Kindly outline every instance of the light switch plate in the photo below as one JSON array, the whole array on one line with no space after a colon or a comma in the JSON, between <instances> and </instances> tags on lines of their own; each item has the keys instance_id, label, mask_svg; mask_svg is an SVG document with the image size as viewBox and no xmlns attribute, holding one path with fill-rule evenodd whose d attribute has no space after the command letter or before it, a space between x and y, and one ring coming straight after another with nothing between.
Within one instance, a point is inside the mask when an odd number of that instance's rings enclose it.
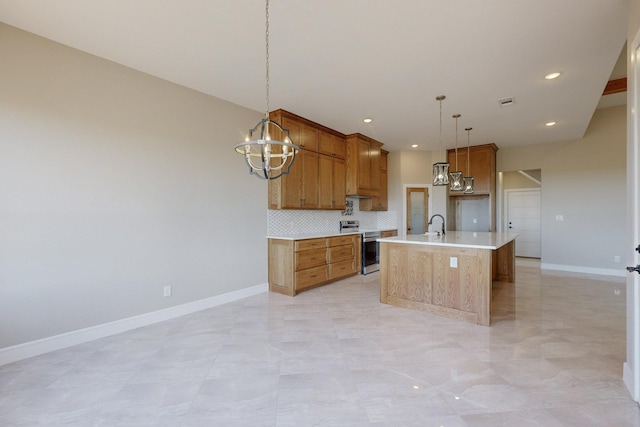
<instances>
[{"instance_id":1,"label":"light switch plate","mask_svg":"<svg viewBox=\"0 0 640 427\"><path fill-rule=\"evenodd\" d=\"M457 268L457 257L450 257L450 267L453 268Z\"/></svg>"}]
</instances>

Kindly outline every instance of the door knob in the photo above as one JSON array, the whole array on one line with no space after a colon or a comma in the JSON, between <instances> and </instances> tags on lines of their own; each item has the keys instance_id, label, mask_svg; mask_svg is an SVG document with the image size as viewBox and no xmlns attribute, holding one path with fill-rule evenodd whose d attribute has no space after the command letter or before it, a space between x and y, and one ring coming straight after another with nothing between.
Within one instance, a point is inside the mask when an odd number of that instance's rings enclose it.
<instances>
[{"instance_id":1,"label":"door knob","mask_svg":"<svg viewBox=\"0 0 640 427\"><path fill-rule=\"evenodd\" d=\"M627 271L631 273L632 272L636 271L639 275L640 273L640 264L634 267L630 266L631 267L626 267Z\"/></svg>"}]
</instances>

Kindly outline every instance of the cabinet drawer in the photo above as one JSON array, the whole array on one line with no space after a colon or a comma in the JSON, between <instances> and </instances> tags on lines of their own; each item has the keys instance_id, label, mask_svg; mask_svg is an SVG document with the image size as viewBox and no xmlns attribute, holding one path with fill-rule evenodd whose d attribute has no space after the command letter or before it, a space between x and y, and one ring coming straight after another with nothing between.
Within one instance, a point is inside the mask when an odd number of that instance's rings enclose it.
<instances>
[{"instance_id":1,"label":"cabinet drawer","mask_svg":"<svg viewBox=\"0 0 640 427\"><path fill-rule=\"evenodd\" d=\"M320 239L313 239L301 240L295 241L295 252L301 251L305 251L310 249L321 248L327 248L327 239L322 238Z\"/></svg>"},{"instance_id":2,"label":"cabinet drawer","mask_svg":"<svg viewBox=\"0 0 640 427\"><path fill-rule=\"evenodd\" d=\"M358 235L347 235L343 236L339 236L331 237L327 240L329 240L328 245L329 247L345 245L350 244L355 244L357 239Z\"/></svg>"},{"instance_id":3,"label":"cabinet drawer","mask_svg":"<svg viewBox=\"0 0 640 427\"><path fill-rule=\"evenodd\" d=\"M318 266L326 265L327 260L326 257L326 248L321 248L319 249L313 249L305 251L295 253L295 269L296 271Z\"/></svg>"},{"instance_id":4,"label":"cabinet drawer","mask_svg":"<svg viewBox=\"0 0 640 427\"><path fill-rule=\"evenodd\" d=\"M386 231L381 231L381 238L392 237L396 236L398 235L397 230L384 230Z\"/></svg>"},{"instance_id":5,"label":"cabinet drawer","mask_svg":"<svg viewBox=\"0 0 640 427\"><path fill-rule=\"evenodd\" d=\"M332 247L328 249L328 254L327 258L329 263L334 263L340 261L349 260L353 260L355 256L355 246L351 244L347 245Z\"/></svg>"},{"instance_id":6,"label":"cabinet drawer","mask_svg":"<svg viewBox=\"0 0 640 427\"><path fill-rule=\"evenodd\" d=\"M356 270L355 264L355 260L348 260L340 262L331 264L328 266L329 270L328 275L329 273L329 280L332 280L336 278L352 275Z\"/></svg>"},{"instance_id":7,"label":"cabinet drawer","mask_svg":"<svg viewBox=\"0 0 640 427\"><path fill-rule=\"evenodd\" d=\"M320 284L328 280L327 277L327 265L324 266L311 268L296 272L295 275L295 287L297 291L303 289Z\"/></svg>"}]
</instances>

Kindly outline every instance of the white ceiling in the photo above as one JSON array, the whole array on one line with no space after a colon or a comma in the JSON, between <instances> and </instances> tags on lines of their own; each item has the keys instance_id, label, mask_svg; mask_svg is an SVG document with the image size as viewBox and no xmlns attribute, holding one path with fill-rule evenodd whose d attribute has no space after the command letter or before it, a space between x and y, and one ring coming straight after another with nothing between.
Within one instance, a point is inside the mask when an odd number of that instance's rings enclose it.
<instances>
[{"instance_id":1,"label":"white ceiling","mask_svg":"<svg viewBox=\"0 0 640 427\"><path fill-rule=\"evenodd\" d=\"M626 0L399 0L270 0L270 109L283 108L345 133L360 132L380 140L389 151L409 149L412 143L429 150L438 148L438 103L434 97L444 94L443 110L444 146L455 146L455 122L451 115L459 112L460 145L466 145L465 127L472 126L471 144L494 143L501 147L577 139L583 136L623 47L626 36ZM265 111L265 3L261 0L0 0L0 21L112 61L258 111ZM498 98L515 97L515 105L501 108ZM561 78L548 82L542 77L552 71L562 71ZM543 126L550 119L559 123L553 128ZM361 121L367 116L375 120L368 126Z\"/></svg>"}]
</instances>

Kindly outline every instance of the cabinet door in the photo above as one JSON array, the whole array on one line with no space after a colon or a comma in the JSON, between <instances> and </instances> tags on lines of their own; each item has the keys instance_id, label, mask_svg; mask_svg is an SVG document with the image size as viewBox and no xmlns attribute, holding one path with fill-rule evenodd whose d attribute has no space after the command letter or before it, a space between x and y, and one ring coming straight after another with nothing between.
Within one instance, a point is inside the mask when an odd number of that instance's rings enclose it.
<instances>
[{"instance_id":1,"label":"cabinet door","mask_svg":"<svg viewBox=\"0 0 640 427\"><path fill-rule=\"evenodd\" d=\"M370 167L370 188L373 190L380 190L380 166L381 148L381 144L372 141L369 145L370 145L369 151Z\"/></svg>"},{"instance_id":2,"label":"cabinet door","mask_svg":"<svg viewBox=\"0 0 640 427\"><path fill-rule=\"evenodd\" d=\"M345 160L337 157L333 159L332 178L332 199L333 209L344 210L346 206L346 165Z\"/></svg>"},{"instance_id":3,"label":"cabinet door","mask_svg":"<svg viewBox=\"0 0 640 427\"><path fill-rule=\"evenodd\" d=\"M359 188L371 189L371 173L370 150L370 145L368 141L358 140L358 178Z\"/></svg>"},{"instance_id":4,"label":"cabinet door","mask_svg":"<svg viewBox=\"0 0 640 427\"><path fill-rule=\"evenodd\" d=\"M299 154L303 160L302 187L302 208L307 209L314 209L318 208L318 177L319 173L318 154L314 152L304 150L300 150Z\"/></svg>"},{"instance_id":5,"label":"cabinet door","mask_svg":"<svg viewBox=\"0 0 640 427\"><path fill-rule=\"evenodd\" d=\"M318 130L304 124L300 124L300 143L302 148L308 150L316 152L318 151Z\"/></svg>"},{"instance_id":6,"label":"cabinet door","mask_svg":"<svg viewBox=\"0 0 640 427\"><path fill-rule=\"evenodd\" d=\"M330 156L335 156L334 143L335 137L334 135L324 131L319 131L318 142L318 152L325 155Z\"/></svg>"},{"instance_id":7,"label":"cabinet door","mask_svg":"<svg viewBox=\"0 0 640 427\"><path fill-rule=\"evenodd\" d=\"M280 182L269 181L274 184L270 185L270 192L272 186L275 188L279 186L279 196L282 209L291 209L302 208L303 204L303 188L302 184L304 175L305 164L304 151L300 150L296 157L292 166L291 166L289 174L285 175L279 178ZM277 191L272 198L278 199Z\"/></svg>"},{"instance_id":8,"label":"cabinet door","mask_svg":"<svg viewBox=\"0 0 640 427\"><path fill-rule=\"evenodd\" d=\"M376 210L380 211L384 211L388 210L388 191L387 170L380 170L380 188L379 195L377 198L377 205Z\"/></svg>"},{"instance_id":9,"label":"cabinet door","mask_svg":"<svg viewBox=\"0 0 640 427\"><path fill-rule=\"evenodd\" d=\"M319 200L318 207L321 209L333 209L333 157L320 154L319 157L319 186L318 190L319 194Z\"/></svg>"},{"instance_id":10,"label":"cabinet door","mask_svg":"<svg viewBox=\"0 0 640 427\"><path fill-rule=\"evenodd\" d=\"M474 176L474 193L490 194L491 190L492 162L492 157L493 153L489 150L472 150L470 154L472 176Z\"/></svg>"}]
</instances>

